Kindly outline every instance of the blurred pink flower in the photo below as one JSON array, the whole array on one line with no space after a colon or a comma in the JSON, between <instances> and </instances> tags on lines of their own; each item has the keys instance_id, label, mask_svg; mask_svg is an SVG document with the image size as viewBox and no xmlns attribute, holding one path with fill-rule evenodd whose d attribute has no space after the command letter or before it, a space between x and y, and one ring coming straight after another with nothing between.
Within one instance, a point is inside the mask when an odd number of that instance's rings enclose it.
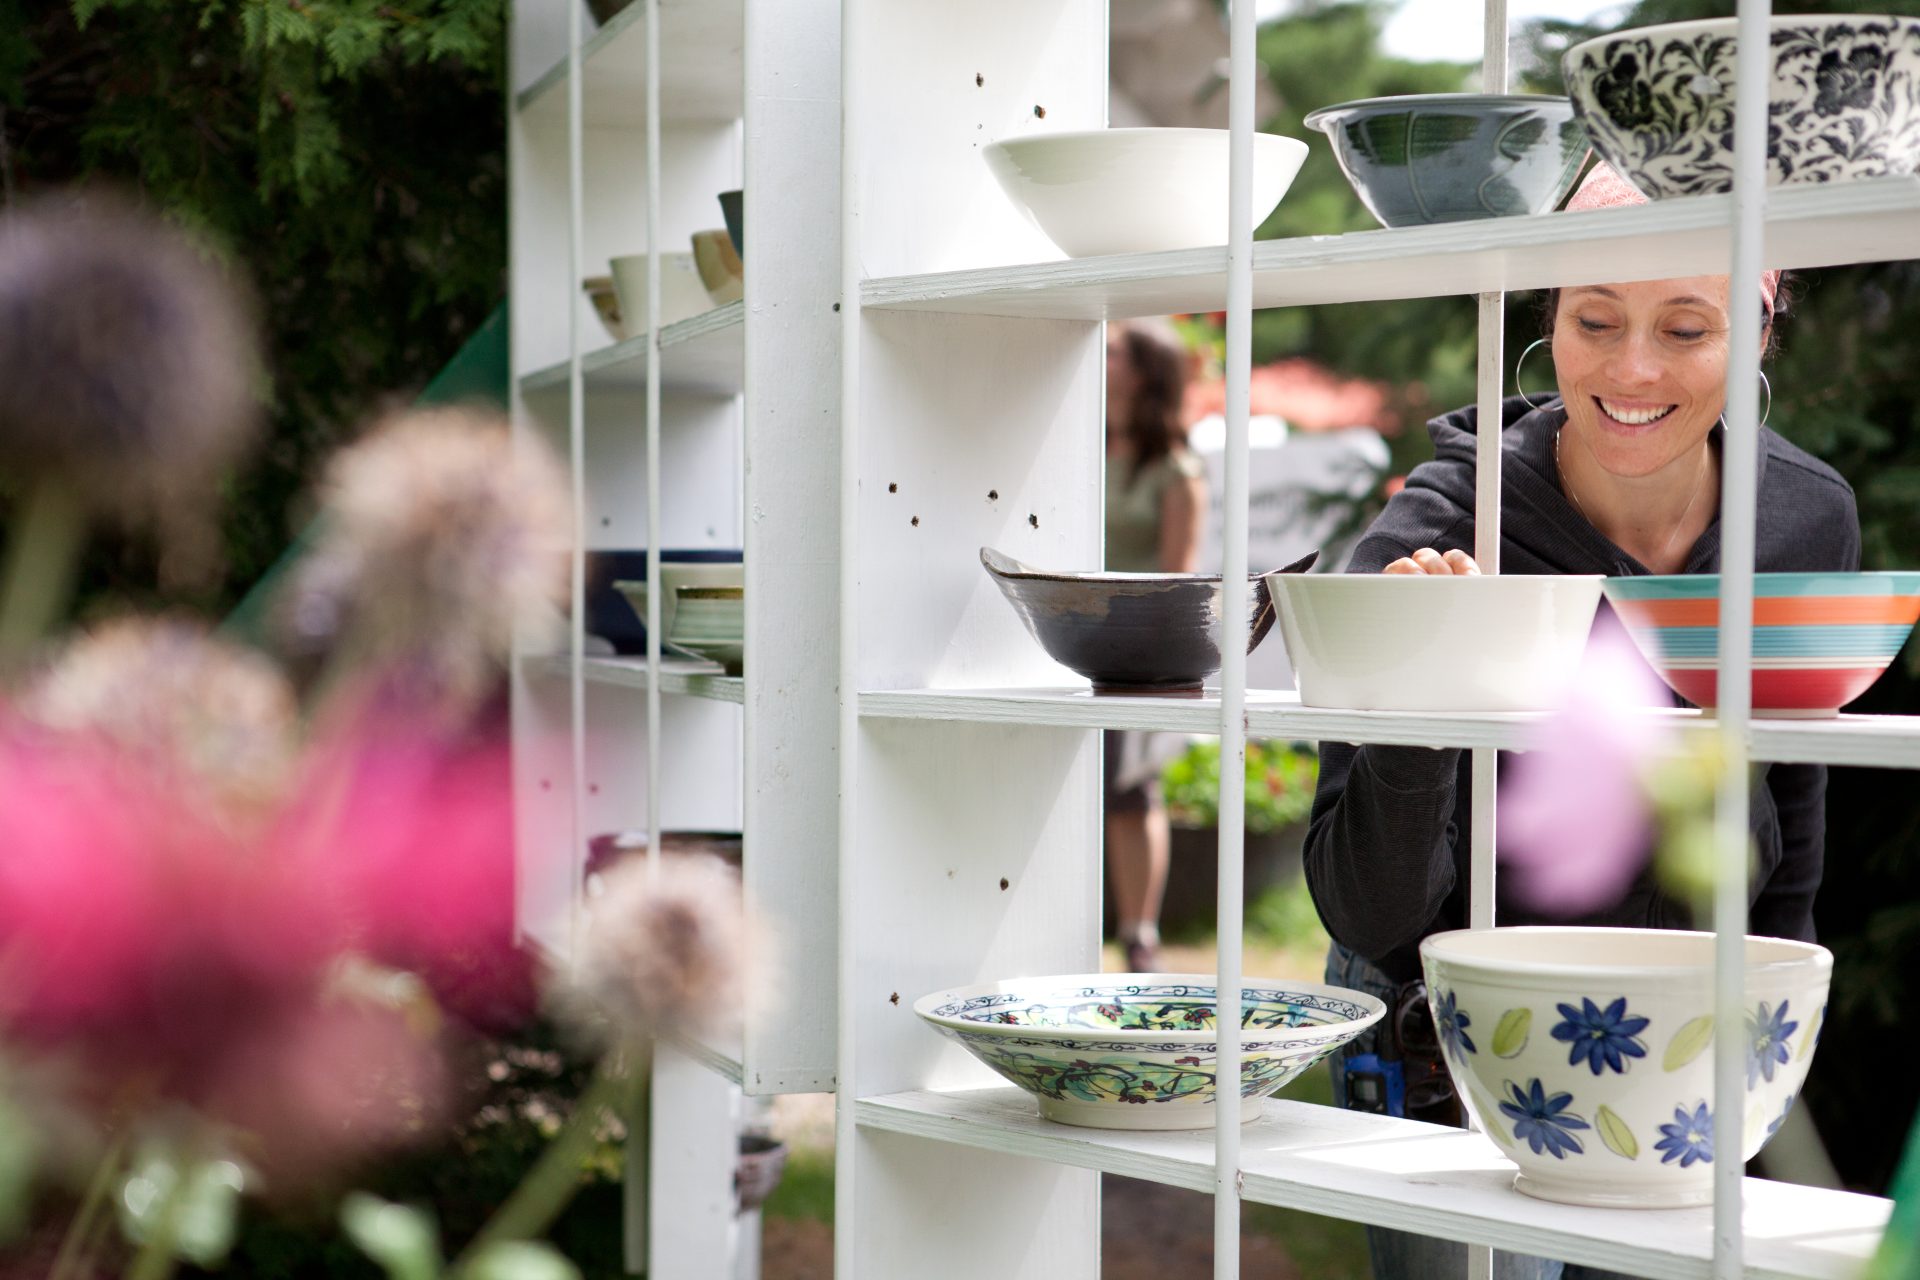
<instances>
[{"instance_id":1,"label":"blurred pink flower","mask_svg":"<svg viewBox=\"0 0 1920 1280\"><path fill-rule=\"evenodd\" d=\"M0 1014L12 1033L37 1041L76 1044L106 1059L145 1064L165 1076L176 1068L189 1071L203 1037L219 1042L250 1008L312 984L338 944L338 934L325 912L316 911L302 869L253 856L194 788L96 735L0 730Z\"/></svg>"},{"instance_id":2,"label":"blurred pink flower","mask_svg":"<svg viewBox=\"0 0 1920 1280\"><path fill-rule=\"evenodd\" d=\"M1618 904L1647 863L1653 847L1654 819L1643 777L1644 764L1670 740L1674 727L1645 709L1672 705L1669 695L1610 614L1602 614L1566 705L1544 722L1533 750L1514 756L1500 785L1497 845L1511 896L1548 915L1578 917Z\"/></svg>"},{"instance_id":3,"label":"blurred pink flower","mask_svg":"<svg viewBox=\"0 0 1920 1280\"><path fill-rule=\"evenodd\" d=\"M509 750L497 737L449 737L413 719L374 710L332 733L314 748L297 802L285 815L276 844L280 855L302 865L325 868L333 901L348 923L356 949L378 962L420 974L449 1011L490 1031L516 1024L532 1011L530 962L515 945L515 850Z\"/></svg>"},{"instance_id":4,"label":"blurred pink flower","mask_svg":"<svg viewBox=\"0 0 1920 1280\"><path fill-rule=\"evenodd\" d=\"M257 1023L210 1066L199 1102L207 1114L248 1134L242 1154L265 1174L268 1187L299 1185L376 1151L403 1145L440 1117L449 1094L446 1065L436 1046L409 1027L402 1012L341 999L289 1005Z\"/></svg>"}]
</instances>

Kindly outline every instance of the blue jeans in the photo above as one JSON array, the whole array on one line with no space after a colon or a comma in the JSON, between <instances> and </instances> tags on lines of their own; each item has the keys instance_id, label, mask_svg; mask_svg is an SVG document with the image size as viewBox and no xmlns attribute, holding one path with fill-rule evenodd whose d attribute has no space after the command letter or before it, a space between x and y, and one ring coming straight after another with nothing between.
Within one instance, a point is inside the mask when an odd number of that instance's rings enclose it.
<instances>
[{"instance_id":1,"label":"blue jeans","mask_svg":"<svg viewBox=\"0 0 1920 1280\"><path fill-rule=\"evenodd\" d=\"M1367 1230L1374 1280L1455 1280L1466 1276L1467 1246L1459 1242L1369 1225ZM1399 995L1396 985L1370 961L1335 942L1331 945L1326 968L1327 983L1364 992L1384 1001L1391 1017ZM1494 1280L1625 1280L1619 1274L1557 1260L1498 1252L1494 1253ZM1347 1105L1344 1065L1347 1056L1377 1052L1385 1042L1385 1018L1354 1039L1331 1061L1336 1104Z\"/></svg>"}]
</instances>

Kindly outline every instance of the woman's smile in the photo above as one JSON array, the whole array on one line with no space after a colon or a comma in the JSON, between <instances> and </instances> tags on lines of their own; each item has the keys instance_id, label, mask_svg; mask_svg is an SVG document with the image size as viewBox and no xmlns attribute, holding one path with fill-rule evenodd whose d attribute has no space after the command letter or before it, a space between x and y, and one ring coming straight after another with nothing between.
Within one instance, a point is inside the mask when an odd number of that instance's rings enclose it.
<instances>
[{"instance_id":1,"label":"woman's smile","mask_svg":"<svg viewBox=\"0 0 1920 1280\"><path fill-rule=\"evenodd\" d=\"M1671 403L1659 404L1610 397L1594 396L1594 401L1609 426L1627 428L1631 430L1643 429L1666 419L1677 406Z\"/></svg>"}]
</instances>

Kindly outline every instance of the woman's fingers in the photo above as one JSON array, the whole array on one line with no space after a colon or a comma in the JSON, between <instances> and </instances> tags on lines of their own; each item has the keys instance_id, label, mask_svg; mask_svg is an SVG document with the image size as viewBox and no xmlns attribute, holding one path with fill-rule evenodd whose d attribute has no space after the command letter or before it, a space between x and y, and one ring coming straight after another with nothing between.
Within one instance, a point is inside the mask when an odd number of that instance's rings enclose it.
<instances>
[{"instance_id":1,"label":"woman's fingers","mask_svg":"<svg viewBox=\"0 0 1920 1280\"><path fill-rule=\"evenodd\" d=\"M1481 572L1473 558L1466 552L1456 549L1442 553L1432 548L1420 548L1407 557L1400 558L1386 565L1382 571L1387 574L1445 576L1477 576Z\"/></svg>"}]
</instances>

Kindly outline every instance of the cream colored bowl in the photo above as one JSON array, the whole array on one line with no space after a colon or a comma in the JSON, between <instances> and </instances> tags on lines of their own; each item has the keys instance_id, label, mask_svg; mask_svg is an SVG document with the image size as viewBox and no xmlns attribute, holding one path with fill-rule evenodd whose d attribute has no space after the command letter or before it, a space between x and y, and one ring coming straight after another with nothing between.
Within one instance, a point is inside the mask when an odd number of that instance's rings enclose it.
<instances>
[{"instance_id":1,"label":"cream colored bowl","mask_svg":"<svg viewBox=\"0 0 1920 1280\"><path fill-rule=\"evenodd\" d=\"M696 267L693 253L660 253L661 327L690 318L710 309L710 303ZM631 337L646 333L649 328L646 300L647 254L639 254L611 259L611 270L626 333Z\"/></svg>"},{"instance_id":2,"label":"cream colored bowl","mask_svg":"<svg viewBox=\"0 0 1920 1280\"><path fill-rule=\"evenodd\" d=\"M662 561L659 571L665 591L660 603L662 636L670 636L673 631L678 600L677 589L683 586L710 587L744 587L744 564L737 562L715 563L678 563ZM625 597L644 627L648 606L648 586L644 580L620 580L613 584Z\"/></svg>"},{"instance_id":3,"label":"cream colored bowl","mask_svg":"<svg viewBox=\"0 0 1920 1280\"><path fill-rule=\"evenodd\" d=\"M1138 128L1055 133L1001 140L981 150L1002 188L1054 244L1071 257L1224 245L1227 239L1229 203L1228 132L1193 128ZM1308 152L1303 141L1271 134L1254 134L1253 217L1256 225L1270 213L1290 186Z\"/></svg>"},{"instance_id":4,"label":"cream colored bowl","mask_svg":"<svg viewBox=\"0 0 1920 1280\"><path fill-rule=\"evenodd\" d=\"M1410 711L1524 711L1549 709L1562 702L1579 665L1604 582L1600 576L1522 576L1439 577L1377 574L1271 574L1268 579L1303 705L1323 708Z\"/></svg>"},{"instance_id":5,"label":"cream colored bowl","mask_svg":"<svg viewBox=\"0 0 1920 1280\"><path fill-rule=\"evenodd\" d=\"M1660 1208L1709 1203L1714 1162L1731 1157L1713 1082L1713 934L1674 931L1561 927L1455 931L1429 936L1419 948L1442 1053L1457 1088L1482 1128L1519 1168L1516 1189L1539 1198L1581 1205ZM1823 947L1794 941L1749 936L1745 944L1744 1087L1734 1104L1742 1124L1737 1157L1751 1159L1779 1127L1802 1087L1823 1022L1833 957Z\"/></svg>"}]
</instances>

